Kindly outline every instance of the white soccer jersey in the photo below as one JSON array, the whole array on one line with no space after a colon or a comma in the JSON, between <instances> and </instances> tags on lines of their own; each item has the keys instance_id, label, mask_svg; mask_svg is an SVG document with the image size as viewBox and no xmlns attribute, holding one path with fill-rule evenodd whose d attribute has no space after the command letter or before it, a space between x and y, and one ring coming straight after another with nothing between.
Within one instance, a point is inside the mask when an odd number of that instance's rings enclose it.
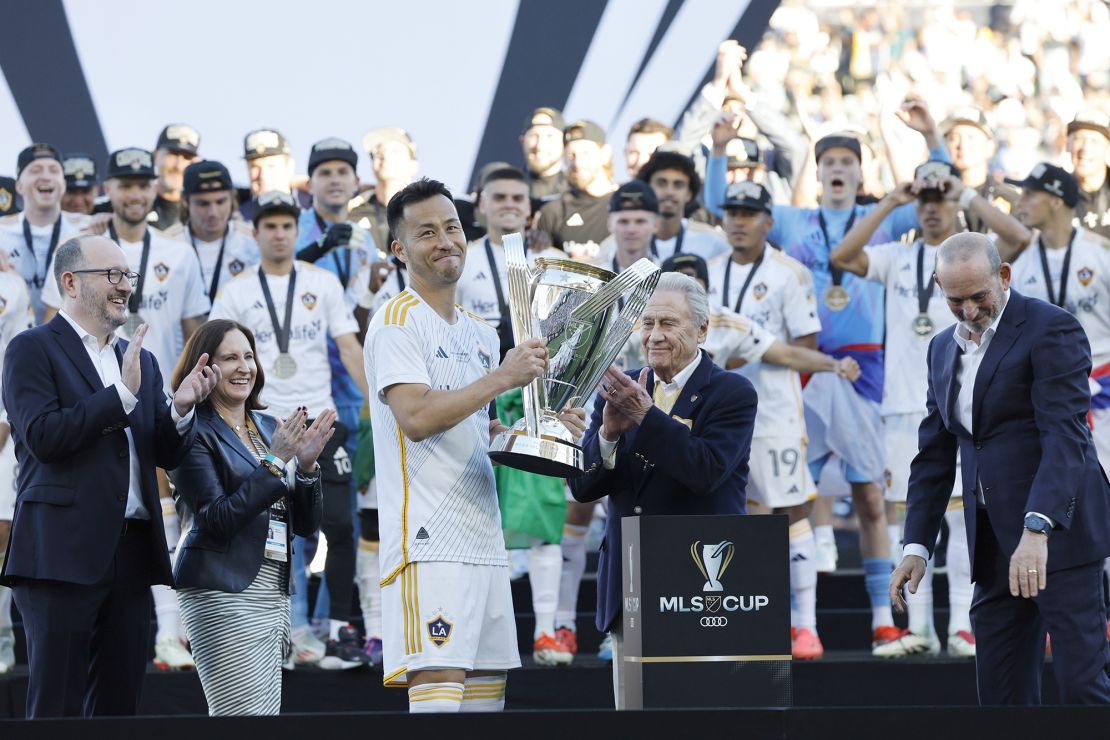
<instances>
[{"instance_id":1,"label":"white soccer jersey","mask_svg":"<svg viewBox=\"0 0 1110 740\"><path fill-rule=\"evenodd\" d=\"M742 290L747 282L739 314L759 325L778 341L788 342L795 338L820 332L820 327L811 274L800 262L767 245L760 264L740 265L725 257L709 265L709 305L734 310ZM734 371L750 379L757 391L759 404L754 433L754 437L785 436L803 438L806 434L799 376L792 369L760 362L743 366Z\"/></svg>"},{"instance_id":2,"label":"white soccer jersey","mask_svg":"<svg viewBox=\"0 0 1110 740\"><path fill-rule=\"evenodd\" d=\"M454 324L448 324L409 287L374 315L368 328L364 351L367 379L370 386L381 540L381 571L383 584L389 583L406 564L419 561L447 561L486 565L508 565L493 470L489 457L489 416L485 406L452 428L416 443L404 437L385 399L385 390L396 384L420 384L435 390L456 390L470 385L498 367L499 340L496 331L482 320L457 307Z\"/></svg>"},{"instance_id":3,"label":"white soccer jersey","mask_svg":"<svg viewBox=\"0 0 1110 740\"><path fill-rule=\"evenodd\" d=\"M753 321L721 306L711 304L707 337L702 347L720 367L724 368L728 359L739 358L748 363L760 363L768 348L777 340L774 336Z\"/></svg>"},{"instance_id":4,"label":"white soccer jersey","mask_svg":"<svg viewBox=\"0 0 1110 740\"><path fill-rule=\"evenodd\" d=\"M1110 243L1092 232L1079 228L1075 237L1068 272L1064 308L1078 319L1085 331L1091 347L1094 368L1110 362ZM1040 255L1040 235L1013 263L1012 285L1023 295L1049 301L1049 296L1045 284L1044 273ZM1067 249L1045 249L1052 282L1053 296L1059 301L1063 264Z\"/></svg>"},{"instance_id":5,"label":"white soccer jersey","mask_svg":"<svg viewBox=\"0 0 1110 740\"><path fill-rule=\"evenodd\" d=\"M204 289L208 295L214 298L215 293L228 281L241 273L247 268L258 264L260 257L257 244L245 226L231 223L226 237L209 242L203 241L195 237L187 226L179 230L175 238L190 246L195 253L199 262ZM213 292L213 277L219 260L218 278ZM223 247L221 259L221 244Z\"/></svg>"},{"instance_id":6,"label":"white soccer jersey","mask_svg":"<svg viewBox=\"0 0 1110 740\"><path fill-rule=\"evenodd\" d=\"M42 295L43 287L55 283L52 272L51 242L54 226L30 226L31 249L28 249L24 227L25 218L23 213L0 218L0 250L4 251L15 269L22 277L27 285L36 324L43 322L45 311ZM70 238L79 235L87 220L84 215L62 212L59 235L55 248Z\"/></svg>"},{"instance_id":7,"label":"white soccer jersey","mask_svg":"<svg viewBox=\"0 0 1110 740\"><path fill-rule=\"evenodd\" d=\"M955 323L955 317L949 309L942 292L933 280L937 247L919 241L909 246L899 241L864 247L869 262L866 279L882 284L886 291L886 343L883 396L881 415L924 413L927 393L927 356L929 343L934 335ZM918 292L922 285L933 290L926 309L933 326L932 333L919 335L914 332L914 322L919 314ZM923 247L921 275L917 271L918 252Z\"/></svg>"},{"instance_id":8,"label":"white soccer jersey","mask_svg":"<svg viewBox=\"0 0 1110 740\"><path fill-rule=\"evenodd\" d=\"M151 238L139 313L150 326L142 347L152 352L157 360L166 391L171 392L172 375L184 347L184 338L181 320L203 316L209 312L210 303L201 280L200 269L195 256L188 246L166 237L158 230L148 227ZM130 269L139 273L142 262L143 242L130 242L122 240L118 242L124 253ZM56 309L61 307L61 297L55 280L45 284L42 295L45 304ZM118 333L126 338L122 326Z\"/></svg>"},{"instance_id":9,"label":"white soccer jersey","mask_svg":"<svg viewBox=\"0 0 1110 740\"><path fill-rule=\"evenodd\" d=\"M2 376L4 353L11 339L17 334L33 325L34 317L26 284L19 274L12 272L0 272L0 376ZM6 411L3 405L2 396L0 396L0 421L6 421ZM0 486L6 485L6 481L0 480Z\"/></svg>"},{"instance_id":10,"label":"white soccer jersey","mask_svg":"<svg viewBox=\"0 0 1110 740\"><path fill-rule=\"evenodd\" d=\"M377 293L372 293L369 289L371 265L367 264L360 267L352 278L346 290L346 299L350 309L359 308L367 309L371 316L386 303L406 288L408 280L406 269L399 267L393 270L380 287Z\"/></svg>"},{"instance_id":11,"label":"white soccer jersey","mask_svg":"<svg viewBox=\"0 0 1110 740\"><path fill-rule=\"evenodd\" d=\"M508 306L508 286L506 260L503 246L490 243L493 260L492 266L485 247L486 238L468 243L464 268L456 287L456 302L466 310L482 318L496 328L502 320L494 277L500 280L502 294ZM531 250L526 250L526 259L533 268L538 258L555 259L568 259L562 251L549 247L539 254Z\"/></svg>"},{"instance_id":12,"label":"white soccer jersey","mask_svg":"<svg viewBox=\"0 0 1110 740\"><path fill-rule=\"evenodd\" d=\"M256 338L257 360L266 373L262 399L268 406L267 413L280 418L289 417L298 406L305 405L313 418L326 408L334 408L331 390L331 373L327 350L327 336L337 337L358 332L358 326L344 299L344 291L338 279L328 271L302 261L295 261L294 266L295 279L288 351L295 359L296 369L291 378L280 378L273 368L279 353L274 324L265 299L259 276L259 266L248 268L221 289L213 306L210 318L233 319L250 328ZM278 321L283 325L291 275L265 275Z\"/></svg>"},{"instance_id":13,"label":"white soccer jersey","mask_svg":"<svg viewBox=\"0 0 1110 740\"><path fill-rule=\"evenodd\" d=\"M716 230L695 226L692 230L688 221L683 219L681 253L696 255L708 262L728 254L730 249L722 234ZM658 264L676 253L679 236L664 240L655 239L653 243L655 248L654 253L648 252ZM616 249L614 238L611 234L602 242L599 252L600 257L596 260L597 264L608 264L612 262Z\"/></svg>"}]
</instances>

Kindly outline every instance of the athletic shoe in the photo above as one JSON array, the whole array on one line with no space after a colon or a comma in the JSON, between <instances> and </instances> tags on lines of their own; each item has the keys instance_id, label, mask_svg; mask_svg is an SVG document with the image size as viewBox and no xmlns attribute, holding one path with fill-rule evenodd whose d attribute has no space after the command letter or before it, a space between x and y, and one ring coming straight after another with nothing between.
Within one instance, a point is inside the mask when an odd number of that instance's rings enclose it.
<instances>
[{"instance_id":1,"label":"athletic shoe","mask_svg":"<svg viewBox=\"0 0 1110 740\"><path fill-rule=\"evenodd\" d=\"M326 670L347 670L362 667L369 664L369 659L363 650L363 644L359 637L356 629L350 625L345 625L338 630L338 639L327 641L324 657L319 662L319 668Z\"/></svg>"},{"instance_id":2,"label":"athletic shoe","mask_svg":"<svg viewBox=\"0 0 1110 740\"><path fill-rule=\"evenodd\" d=\"M383 661L383 649L381 637L372 637L367 639L364 648L364 653L369 660L369 663L374 666L381 666Z\"/></svg>"},{"instance_id":3,"label":"athletic shoe","mask_svg":"<svg viewBox=\"0 0 1110 740\"><path fill-rule=\"evenodd\" d=\"M154 664L157 669L164 671L191 670L195 669L195 664L190 653L181 639L176 636L167 634L156 642Z\"/></svg>"},{"instance_id":4,"label":"athletic shoe","mask_svg":"<svg viewBox=\"0 0 1110 740\"><path fill-rule=\"evenodd\" d=\"M533 659L537 665L550 666L561 666L570 665L574 656L561 644L557 641L555 637L547 633L543 633L534 641L533 650Z\"/></svg>"},{"instance_id":5,"label":"athletic shoe","mask_svg":"<svg viewBox=\"0 0 1110 740\"><path fill-rule=\"evenodd\" d=\"M835 541L818 541L816 549L816 568L819 573L830 573L835 572L838 558L838 550Z\"/></svg>"},{"instance_id":6,"label":"athletic shoe","mask_svg":"<svg viewBox=\"0 0 1110 740\"><path fill-rule=\"evenodd\" d=\"M314 636L307 625L303 625L292 630L291 637L291 648L293 663L297 665L310 665L319 663L326 654L326 645Z\"/></svg>"},{"instance_id":7,"label":"athletic shoe","mask_svg":"<svg viewBox=\"0 0 1110 740\"><path fill-rule=\"evenodd\" d=\"M571 628L563 627L556 630L554 638L572 658L576 656L578 648L576 632Z\"/></svg>"},{"instance_id":8,"label":"athletic shoe","mask_svg":"<svg viewBox=\"0 0 1110 740\"><path fill-rule=\"evenodd\" d=\"M950 657L965 658L974 658L976 655L976 644L974 635L969 631L965 630L961 630L948 636L946 651Z\"/></svg>"},{"instance_id":9,"label":"athletic shoe","mask_svg":"<svg viewBox=\"0 0 1110 740\"><path fill-rule=\"evenodd\" d=\"M815 632L807 628L796 629L792 628L792 658L799 660L813 660L822 658L824 651L822 643Z\"/></svg>"},{"instance_id":10,"label":"athletic shoe","mask_svg":"<svg viewBox=\"0 0 1110 740\"><path fill-rule=\"evenodd\" d=\"M889 658L900 658L915 655L936 655L940 649L939 641L935 634L925 635L918 635L891 625L877 627L873 632L872 649L872 655L876 657Z\"/></svg>"},{"instance_id":11,"label":"athletic shoe","mask_svg":"<svg viewBox=\"0 0 1110 740\"><path fill-rule=\"evenodd\" d=\"M605 662L612 662L613 658L612 637L608 634L606 634L599 647L598 654L599 659Z\"/></svg>"},{"instance_id":12,"label":"athletic shoe","mask_svg":"<svg viewBox=\"0 0 1110 740\"><path fill-rule=\"evenodd\" d=\"M8 627L6 628L0 628L0 675L7 673L15 666L15 659L14 648L15 642L13 629Z\"/></svg>"}]
</instances>

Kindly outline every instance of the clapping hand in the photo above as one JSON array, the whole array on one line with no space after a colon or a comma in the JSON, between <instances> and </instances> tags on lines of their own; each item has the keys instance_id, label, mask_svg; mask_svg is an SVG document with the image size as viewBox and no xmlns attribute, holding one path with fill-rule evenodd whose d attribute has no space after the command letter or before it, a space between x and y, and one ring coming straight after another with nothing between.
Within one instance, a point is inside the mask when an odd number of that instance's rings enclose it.
<instances>
[{"instance_id":1,"label":"clapping hand","mask_svg":"<svg viewBox=\"0 0 1110 740\"><path fill-rule=\"evenodd\" d=\"M305 423L307 419L307 411L305 407L298 407L290 416L279 423L271 439L270 452L283 461L287 461L297 454L298 449L306 430Z\"/></svg>"},{"instance_id":2,"label":"clapping hand","mask_svg":"<svg viewBox=\"0 0 1110 740\"><path fill-rule=\"evenodd\" d=\"M638 380L634 381L614 365L607 369L601 383L600 393L606 404L603 410L602 435L609 440L616 440L633 426L640 423L653 404L652 396L647 391L648 368L642 368Z\"/></svg>"},{"instance_id":3,"label":"clapping hand","mask_svg":"<svg viewBox=\"0 0 1110 740\"><path fill-rule=\"evenodd\" d=\"M204 401L216 386L222 377L220 367L207 365L210 356L204 352L192 370L184 378L174 394L173 400L175 409L179 415L183 417L191 411L195 405ZM135 375L138 376L137 348L150 325L143 323L128 348L123 360L125 368L128 361L127 354L136 349L135 366Z\"/></svg>"},{"instance_id":4,"label":"clapping hand","mask_svg":"<svg viewBox=\"0 0 1110 740\"><path fill-rule=\"evenodd\" d=\"M315 469L317 460L322 451L334 434L334 425L338 413L333 409L326 409L317 416L311 425L304 432L299 439L296 450L299 472L308 473Z\"/></svg>"}]
</instances>

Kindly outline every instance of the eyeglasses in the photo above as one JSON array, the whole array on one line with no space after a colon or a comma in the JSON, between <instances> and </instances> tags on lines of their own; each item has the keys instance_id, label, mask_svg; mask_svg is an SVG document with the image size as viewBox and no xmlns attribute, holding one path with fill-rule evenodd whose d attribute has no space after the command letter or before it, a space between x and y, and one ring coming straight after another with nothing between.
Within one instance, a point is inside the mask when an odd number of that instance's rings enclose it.
<instances>
[{"instance_id":1,"label":"eyeglasses","mask_svg":"<svg viewBox=\"0 0 1110 740\"><path fill-rule=\"evenodd\" d=\"M127 272L116 269L82 269L70 271L74 274L104 274L112 285L118 285L125 276L133 289L136 286L139 278L139 274L135 272Z\"/></svg>"}]
</instances>

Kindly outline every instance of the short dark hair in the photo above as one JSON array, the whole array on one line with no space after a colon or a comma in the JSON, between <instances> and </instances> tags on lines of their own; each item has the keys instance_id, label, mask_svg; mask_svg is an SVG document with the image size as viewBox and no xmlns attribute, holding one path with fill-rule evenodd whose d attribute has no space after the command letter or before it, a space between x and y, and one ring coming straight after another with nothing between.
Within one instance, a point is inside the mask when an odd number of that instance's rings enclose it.
<instances>
[{"instance_id":1,"label":"short dark hair","mask_svg":"<svg viewBox=\"0 0 1110 740\"><path fill-rule=\"evenodd\" d=\"M90 235L78 235L67 240L58 247L55 253L53 274L60 293L65 294L61 281L61 276L66 272L71 272L82 267L85 263L81 241Z\"/></svg>"},{"instance_id":2,"label":"short dark hair","mask_svg":"<svg viewBox=\"0 0 1110 740\"><path fill-rule=\"evenodd\" d=\"M529 182L523 171L515 167L503 167L494 170L488 174L480 185L483 188L491 182L501 180L518 181L528 186Z\"/></svg>"},{"instance_id":3,"label":"short dark hair","mask_svg":"<svg viewBox=\"0 0 1110 740\"><path fill-rule=\"evenodd\" d=\"M255 338L250 329L236 321L225 319L208 320L192 334L185 346L178 364L173 372L172 387L177 388L197 363L202 354L208 354L208 367L214 363L216 352L228 332L237 330L244 334L255 357L257 367L254 385L245 402L245 407L249 411L266 409L266 405L261 402L260 398L265 382L265 373L257 352ZM202 404L210 403L211 395Z\"/></svg>"},{"instance_id":4,"label":"short dark hair","mask_svg":"<svg viewBox=\"0 0 1110 740\"><path fill-rule=\"evenodd\" d=\"M411 183L395 194L389 201L387 205L387 221L390 232L396 240L401 233L401 224L404 219L404 210L407 206L426 201L440 194L454 203L453 196L447 187L442 182L425 177Z\"/></svg>"},{"instance_id":5,"label":"short dark hair","mask_svg":"<svg viewBox=\"0 0 1110 740\"><path fill-rule=\"evenodd\" d=\"M675 151L657 150L641 168L638 175L639 179L649 183L651 178L656 172L669 169L678 171L686 175L689 181L689 186L692 201L697 198L701 188L701 180L699 176L693 159Z\"/></svg>"},{"instance_id":6,"label":"short dark hair","mask_svg":"<svg viewBox=\"0 0 1110 740\"><path fill-rule=\"evenodd\" d=\"M673 128L658 120L650 118L642 118L633 123L628 134L628 138L635 134L664 134L667 139L672 139L674 132Z\"/></svg>"}]
</instances>

